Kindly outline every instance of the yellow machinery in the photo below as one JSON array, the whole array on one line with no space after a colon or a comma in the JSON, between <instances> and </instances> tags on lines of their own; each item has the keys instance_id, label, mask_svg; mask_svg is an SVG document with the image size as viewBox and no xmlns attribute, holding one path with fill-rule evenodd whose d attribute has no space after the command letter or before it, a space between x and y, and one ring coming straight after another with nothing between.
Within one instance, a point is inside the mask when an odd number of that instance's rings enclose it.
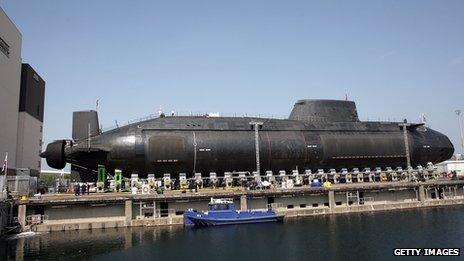
<instances>
[{"instance_id":1,"label":"yellow machinery","mask_svg":"<svg viewBox=\"0 0 464 261\"><path fill-rule=\"evenodd\" d=\"M380 175L380 181L382 182L386 182L388 180L387 175L385 172L381 172Z\"/></svg>"},{"instance_id":2,"label":"yellow machinery","mask_svg":"<svg viewBox=\"0 0 464 261\"><path fill-rule=\"evenodd\" d=\"M327 182L326 180L323 184L324 188L331 188L332 187L332 183L331 182L327 180Z\"/></svg>"}]
</instances>

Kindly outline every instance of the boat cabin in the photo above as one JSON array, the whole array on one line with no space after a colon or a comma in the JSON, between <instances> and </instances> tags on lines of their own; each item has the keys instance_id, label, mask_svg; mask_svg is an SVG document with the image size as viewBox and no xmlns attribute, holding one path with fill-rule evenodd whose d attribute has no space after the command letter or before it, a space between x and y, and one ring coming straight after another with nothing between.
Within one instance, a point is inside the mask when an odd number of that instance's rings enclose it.
<instances>
[{"instance_id":1,"label":"boat cabin","mask_svg":"<svg viewBox=\"0 0 464 261\"><path fill-rule=\"evenodd\" d=\"M236 210L235 205L231 199L214 199L212 198L210 203L208 205L210 211L234 211Z\"/></svg>"}]
</instances>

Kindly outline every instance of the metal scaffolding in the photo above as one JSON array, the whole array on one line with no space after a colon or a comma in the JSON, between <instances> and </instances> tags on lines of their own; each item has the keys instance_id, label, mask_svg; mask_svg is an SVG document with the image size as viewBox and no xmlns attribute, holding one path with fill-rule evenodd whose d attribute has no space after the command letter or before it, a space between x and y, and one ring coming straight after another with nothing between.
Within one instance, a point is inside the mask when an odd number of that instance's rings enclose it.
<instances>
[{"instance_id":1,"label":"metal scaffolding","mask_svg":"<svg viewBox=\"0 0 464 261\"><path fill-rule=\"evenodd\" d=\"M260 167L259 148L259 129L263 124L263 122L261 122L253 121L249 124L253 126L255 135L255 141L256 159L256 170L259 175L260 173Z\"/></svg>"}]
</instances>

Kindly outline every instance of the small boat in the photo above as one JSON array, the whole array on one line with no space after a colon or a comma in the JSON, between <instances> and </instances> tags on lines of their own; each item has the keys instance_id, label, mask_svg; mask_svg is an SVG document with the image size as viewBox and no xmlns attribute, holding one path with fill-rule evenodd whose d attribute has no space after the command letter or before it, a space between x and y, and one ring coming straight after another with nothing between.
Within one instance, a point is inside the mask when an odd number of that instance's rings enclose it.
<instances>
[{"instance_id":1,"label":"small boat","mask_svg":"<svg viewBox=\"0 0 464 261\"><path fill-rule=\"evenodd\" d=\"M231 199L214 199L212 198L209 204L209 211L198 211L190 209L184 212L184 224L187 226L211 226L224 225L241 224L254 223L273 222L282 221L284 216L271 209L265 210L236 210L235 205Z\"/></svg>"}]
</instances>

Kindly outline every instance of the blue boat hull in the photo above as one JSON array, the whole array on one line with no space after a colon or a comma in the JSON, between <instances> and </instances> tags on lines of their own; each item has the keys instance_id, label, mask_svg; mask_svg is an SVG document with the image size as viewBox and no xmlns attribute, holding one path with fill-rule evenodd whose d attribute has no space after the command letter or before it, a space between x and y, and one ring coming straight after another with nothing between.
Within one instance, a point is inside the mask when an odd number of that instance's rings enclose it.
<instances>
[{"instance_id":1,"label":"blue boat hull","mask_svg":"<svg viewBox=\"0 0 464 261\"><path fill-rule=\"evenodd\" d=\"M184 215L184 224L188 226L188 225L199 226L213 226L224 225L245 224L256 223L277 222L283 220L283 215L279 215L272 211L266 212L248 212L224 213L221 216L214 212L214 215L208 215L207 213L195 212L186 212Z\"/></svg>"}]
</instances>

